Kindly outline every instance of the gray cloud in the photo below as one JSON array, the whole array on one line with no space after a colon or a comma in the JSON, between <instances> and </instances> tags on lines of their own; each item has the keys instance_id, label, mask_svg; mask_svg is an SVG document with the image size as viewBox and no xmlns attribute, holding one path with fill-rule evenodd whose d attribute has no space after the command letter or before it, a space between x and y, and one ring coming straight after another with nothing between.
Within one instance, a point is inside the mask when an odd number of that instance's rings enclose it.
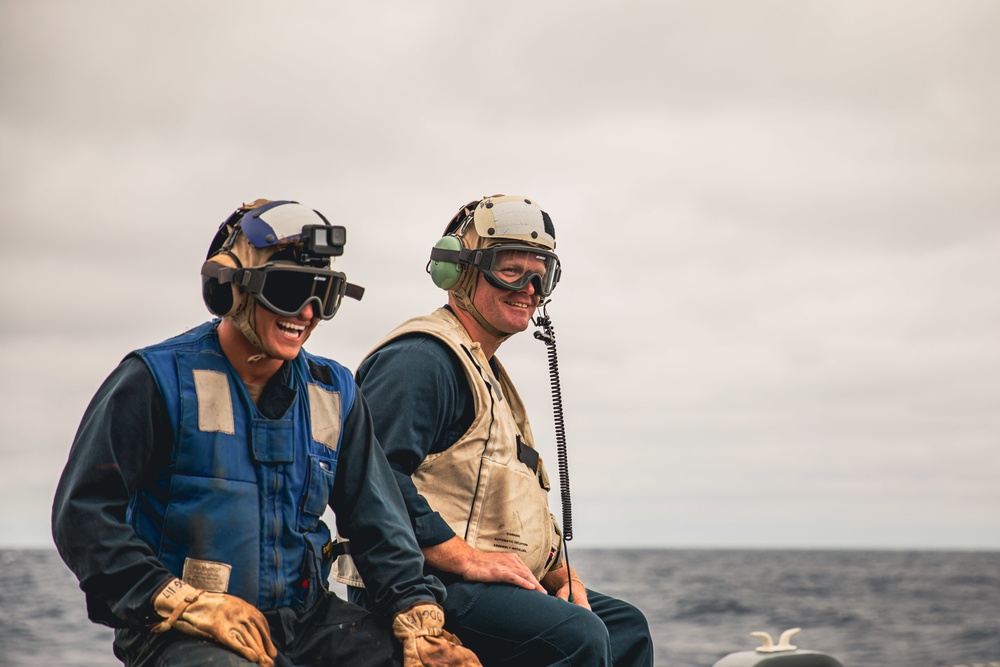
<instances>
[{"instance_id":1,"label":"gray cloud","mask_svg":"<svg viewBox=\"0 0 1000 667\"><path fill-rule=\"evenodd\" d=\"M369 292L316 332L309 348L353 366L395 322L444 302L421 273L429 248L459 204L498 191L536 197L555 218L566 275L550 308L558 333L580 543L594 544L996 547L1000 416L1000 307L993 293L1000 280L998 74L1000 9L992 2L506 3L502 11L459 2L261 5L238 3L75 3L50 0L0 6L0 189L4 203L0 340L0 536L8 544L44 544L51 493L79 418L95 388L124 354L204 320L197 272L214 229L239 202L262 196L299 199L349 227L348 253L337 264ZM500 354L522 386L547 458L554 458L543 346L525 335L506 344Z\"/></svg>"}]
</instances>

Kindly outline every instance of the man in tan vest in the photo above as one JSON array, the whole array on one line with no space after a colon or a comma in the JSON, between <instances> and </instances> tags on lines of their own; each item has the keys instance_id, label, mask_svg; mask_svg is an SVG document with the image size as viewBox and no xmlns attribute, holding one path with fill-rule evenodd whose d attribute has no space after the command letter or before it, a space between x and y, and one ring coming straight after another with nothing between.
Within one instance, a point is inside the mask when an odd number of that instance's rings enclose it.
<instances>
[{"instance_id":1,"label":"man in tan vest","mask_svg":"<svg viewBox=\"0 0 1000 667\"><path fill-rule=\"evenodd\" d=\"M486 665L537 666L549 665L641 667L652 665L652 644L645 616L631 605L589 589L563 558L560 529L548 506L549 478L535 446L523 402L495 354L504 340L527 328L541 299L548 298L560 278L552 220L534 201L523 197L497 195L462 206L433 250L427 269L436 285L449 293L448 306L403 323L374 348L358 370L357 379L371 408L376 432L398 481L428 572L440 577L449 591L445 604L448 626ZM338 565L338 580L348 584L351 600L368 605L364 583L344 557Z\"/></svg>"}]
</instances>

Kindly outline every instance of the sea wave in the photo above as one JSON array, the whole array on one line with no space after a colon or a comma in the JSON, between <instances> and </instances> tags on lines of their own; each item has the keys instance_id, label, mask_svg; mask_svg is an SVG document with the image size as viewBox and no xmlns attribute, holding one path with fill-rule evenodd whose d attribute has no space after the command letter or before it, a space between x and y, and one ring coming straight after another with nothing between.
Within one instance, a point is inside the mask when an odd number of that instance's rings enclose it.
<instances>
[{"instance_id":1,"label":"sea wave","mask_svg":"<svg viewBox=\"0 0 1000 667\"><path fill-rule=\"evenodd\" d=\"M945 665L1000 665L1000 552L697 550L661 549L639 550L575 548L571 559L589 587L630 601L645 612L653 634L657 664L675 667L710 667L727 653L750 650L759 643L749 633L764 630L776 638L785 628L802 627L794 642L801 648L827 652L837 657L846 667L939 667ZM120 664L111 651L112 631L87 621L84 596L54 550L0 550L0 663L7 667L113 667Z\"/></svg>"}]
</instances>

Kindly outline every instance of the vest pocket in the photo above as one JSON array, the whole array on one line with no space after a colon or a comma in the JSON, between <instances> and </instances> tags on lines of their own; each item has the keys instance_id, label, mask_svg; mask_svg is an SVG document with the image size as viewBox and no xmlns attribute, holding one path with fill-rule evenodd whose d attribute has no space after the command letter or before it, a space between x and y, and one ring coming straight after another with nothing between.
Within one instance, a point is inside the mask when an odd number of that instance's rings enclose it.
<instances>
[{"instance_id":1,"label":"vest pocket","mask_svg":"<svg viewBox=\"0 0 1000 667\"><path fill-rule=\"evenodd\" d=\"M252 423L252 439L251 446L255 461L266 464L281 464L294 462L294 451L293 444L296 440L293 420L288 419L276 420L254 419Z\"/></svg>"},{"instance_id":2,"label":"vest pocket","mask_svg":"<svg viewBox=\"0 0 1000 667\"><path fill-rule=\"evenodd\" d=\"M309 455L309 477L302 503L301 529L307 531L316 530L319 524L319 520L328 506L330 496L334 485L336 462L318 455Z\"/></svg>"},{"instance_id":3,"label":"vest pocket","mask_svg":"<svg viewBox=\"0 0 1000 667\"><path fill-rule=\"evenodd\" d=\"M547 492L551 490L551 486L546 469L541 459L539 457L538 466L538 476L539 486Z\"/></svg>"},{"instance_id":4,"label":"vest pocket","mask_svg":"<svg viewBox=\"0 0 1000 667\"><path fill-rule=\"evenodd\" d=\"M513 468L491 461L485 461L486 465L481 479L486 492L477 499L478 512L474 515L469 535L475 539L469 540L475 548L493 552L508 551L516 553L534 573L544 572L552 541L552 525L545 490L540 486L538 476L525 466Z\"/></svg>"},{"instance_id":5,"label":"vest pocket","mask_svg":"<svg viewBox=\"0 0 1000 667\"><path fill-rule=\"evenodd\" d=\"M318 530L305 534L306 553L300 577L300 581L296 595L297 601L296 608L301 609L310 606L327 586L333 563L332 559L326 559L326 552L332 544L332 535L328 527L322 522L318 522Z\"/></svg>"}]
</instances>

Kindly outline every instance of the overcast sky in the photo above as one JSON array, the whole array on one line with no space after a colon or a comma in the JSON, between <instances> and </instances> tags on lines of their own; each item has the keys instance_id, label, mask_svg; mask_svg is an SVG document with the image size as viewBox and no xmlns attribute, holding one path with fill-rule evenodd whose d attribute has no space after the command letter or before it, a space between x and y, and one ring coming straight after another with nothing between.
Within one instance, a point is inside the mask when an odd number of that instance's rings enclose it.
<instances>
[{"instance_id":1,"label":"overcast sky","mask_svg":"<svg viewBox=\"0 0 1000 667\"><path fill-rule=\"evenodd\" d=\"M489 193L524 194L541 203L554 220L565 275L549 307L557 334L575 510L575 545L586 546L1000 548L1000 3L987 1L533 2L77 2L6 0L0 6L0 264L3 268L0 372L0 546L48 546L51 497L81 415L98 385L127 352L185 330L209 317L200 298L199 268L216 227L239 203L260 197L296 199L348 228L347 254L336 265L369 291L317 330L307 347L354 368L371 345L399 321L441 305L446 297L423 272L429 250L458 206ZM499 353L526 398L542 453L556 470L545 347L526 333L506 343Z\"/></svg>"}]
</instances>

